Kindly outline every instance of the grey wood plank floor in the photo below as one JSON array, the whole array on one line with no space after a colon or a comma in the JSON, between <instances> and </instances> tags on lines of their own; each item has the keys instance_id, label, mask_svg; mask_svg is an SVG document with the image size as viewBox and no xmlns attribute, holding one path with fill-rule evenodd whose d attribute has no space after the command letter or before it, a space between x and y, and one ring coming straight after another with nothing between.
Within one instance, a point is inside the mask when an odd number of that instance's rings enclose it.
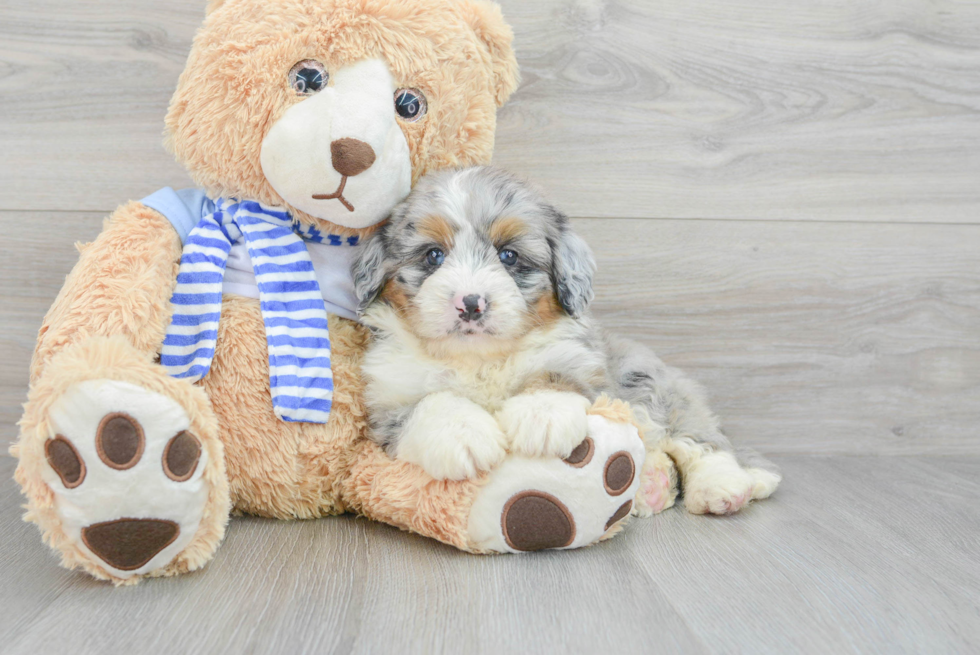
<instances>
[{"instance_id":1,"label":"grey wood plank floor","mask_svg":"<svg viewBox=\"0 0 980 655\"><path fill-rule=\"evenodd\" d=\"M950 0L804 0L790 3L765 0L508 0L501 3L514 29L525 83L500 116L497 162L541 182L576 217L619 217L862 220L976 223L980 189L975 175L980 165L980 4ZM0 209L109 211L123 200L140 198L164 185L188 185L188 177L159 146L163 113L204 10L204 0L98 0L93 2L0 0L0 140L5 146L0 167L9 183L0 186Z\"/></svg>"},{"instance_id":2,"label":"grey wood plank floor","mask_svg":"<svg viewBox=\"0 0 980 655\"><path fill-rule=\"evenodd\" d=\"M694 517L676 508L652 519L633 521L622 537L582 551L477 558L370 521L345 516L303 523L234 518L224 546L205 571L119 590L55 567L54 556L39 547L33 528L19 523L10 461L0 462L0 518L3 522L0 635L4 653L239 653L244 652L591 653L976 652L980 647L980 573L976 565L980 458L828 457L778 456L788 481L776 496L731 518Z\"/></svg>"},{"instance_id":3,"label":"grey wood plank floor","mask_svg":"<svg viewBox=\"0 0 980 655\"><path fill-rule=\"evenodd\" d=\"M12 460L0 457L0 649L3 653L228 652L391 652L971 653L980 651L980 428L980 4L951 0L842 0L777 3L754 0L505 0L525 80L500 117L495 161L542 184L594 247L600 264L595 310L608 327L645 343L704 383L733 438L774 456L787 477L777 495L731 518L693 517L678 509L632 524L621 537L588 550L480 558L352 516L291 524L239 517L211 565L199 573L118 590L58 567L33 526L22 523ZM104 216L121 202L191 181L160 147L162 117L204 9L204 0L0 1L0 343L0 443L15 440L30 355L41 318L77 257L72 242L94 239Z\"/></svg>"}]
</instances>

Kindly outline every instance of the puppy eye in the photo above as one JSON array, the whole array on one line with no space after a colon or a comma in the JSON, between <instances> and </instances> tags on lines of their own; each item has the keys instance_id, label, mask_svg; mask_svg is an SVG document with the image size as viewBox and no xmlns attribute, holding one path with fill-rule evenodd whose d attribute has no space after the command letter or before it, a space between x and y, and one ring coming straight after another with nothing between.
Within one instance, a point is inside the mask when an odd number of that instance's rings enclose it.
<instances>
[{"instance_id":1,"label":"puppy eye","mask_svg":"<svg viewBox=\"0 0 980 655\"><path fill-rule=\"evenodd\" d=\"M429 265L434 266L440 266L444 261L445 255L442 249L434 248L429 250L426 256L426 260Z\"/></svg>"},{"instance_id":2,"label":"puppy eye","mask_svg":"<svg viewBox=\"0 0 980 655\"><path fill-rule=\"evenodd\" d=\"M427 103L425 98L418 89L404 88L395 91L395 110L399 117L408 122L413 122L417 121L423 117L427 111Z\"/></svg>"},{"instance_id":3,"label":"puppy eye","mask_svg":"<svg viewBox=\"0 0 980 655\"><path fill-rule=\"evenodd\" d=\"M518 256L517 252L510 249L500 250L499 255L500 261L507 266L512 266L517 263Z\"/></svg>"},{"instance_id":4,"label":"puppy eye","mask_svg":"<svg viewBox=\"0 0 980 655\"><path fill-rule=\"evenodd\" d=\"M290 71L288 76L289 84L298 95L306 96L315 94L327 85L328 75L324 67L320 62L313 60L303 60L294 65Z\"/></svg>"}]
</instances>

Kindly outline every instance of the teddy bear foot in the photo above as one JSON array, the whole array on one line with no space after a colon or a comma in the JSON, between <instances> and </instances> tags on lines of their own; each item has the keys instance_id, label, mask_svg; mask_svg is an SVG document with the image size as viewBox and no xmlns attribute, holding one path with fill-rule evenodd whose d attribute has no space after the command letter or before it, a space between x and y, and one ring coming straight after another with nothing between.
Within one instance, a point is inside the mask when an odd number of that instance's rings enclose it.
<instances>
[{"instance_id":1,"label":"teddy bear foot","mask_svg":"<svg viewBox=\"0 0 980 655\"><path fill-rule=\"evenodd\" d=\"M533 551L551 548L566 549L586 546L615 534L634 509L634 499L640 487L646 452L636 427L623 415L622 420L605 411L606 416L592 413L588 416L588 437L565 459L511 456L492 472L479 492L470 511L469 536L476 549L483 552L510 552Z\"/></svg>"},{"instance_id":2,"label":"teddy bear foot","mask_svg":"<svg viewBox=\"0 0 980 655\"><path fill-rule=\"evenodd\" d=\"M211 463L199 437L190 431L191 421L186 411L175 400L126 382L104 379L83 381L70 387L52 406L49 413L53 436L44 442L45 464L41 474L54 496L54 506L64 535L89 565L104 570L112 579L123 581L164 569L191 544L201 527L210 487L205 475Z\"/></svg>"}]
</instances>

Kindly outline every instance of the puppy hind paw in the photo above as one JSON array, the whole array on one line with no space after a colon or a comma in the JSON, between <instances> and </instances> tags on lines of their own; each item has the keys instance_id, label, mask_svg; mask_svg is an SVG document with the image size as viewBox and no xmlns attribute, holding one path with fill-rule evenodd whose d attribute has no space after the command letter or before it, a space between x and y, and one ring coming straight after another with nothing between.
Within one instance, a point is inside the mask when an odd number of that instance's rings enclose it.
<instances>
[{"instance_id":1,"label":"puppy hind paw","mask_svg":"<svg viewBox=\"0 0 980 655\"><path fill-rule=\"evenodd\" d=\"M673 506L678 495L677 474L676 467L671 459L662 451L647 452L647 459L641 474L641 482L636 499L636 514L641 517L647 517L661 512Z\"/></svg>"},{"instance_id":2,"label":"puppy hind paw","mask_svg":"<svg viewBox=\"0 0 980 655\"><path fill-rule=\"evenodd\" d=\"M756 481L750 473L739 465L732 453L715 451L703 454L700 459L691 465L684 479L684 506L690 513L723 515L737 512L752 500Z\"/></svg>"},{"instance_id":3,"label":"puppy hind paw","mask_svg":"<svg viewBox=\"0 0 980 655\"><path fill-rule=\"evenodd\" d=\"M759 468L750 468L745 470L753 478L752 500L759 500L767 498L775 492L783 477L777 473L767 470Z\"/></svg>"}]
</instances>

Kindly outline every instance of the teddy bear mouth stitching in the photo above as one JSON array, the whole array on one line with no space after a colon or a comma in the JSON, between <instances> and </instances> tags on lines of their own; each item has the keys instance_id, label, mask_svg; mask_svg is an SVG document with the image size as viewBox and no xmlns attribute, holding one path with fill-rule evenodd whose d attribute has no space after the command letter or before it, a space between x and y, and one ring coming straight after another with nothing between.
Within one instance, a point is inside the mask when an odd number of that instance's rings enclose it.
<instances>
[{"instance_id":1,"label":"teddy bear mouth stitching","mask_svg":"<svg viewBox=\"0 0 980 655\"><path fill-rule=\"evenodd\" d=\"M345 188L348 177L347 175L343 175L338 189L333 194L313 194L312 198L316 200L322 200L337 199L351 212L355 211L354 206L342 195Z\"/></svg>"}]
</instances>

